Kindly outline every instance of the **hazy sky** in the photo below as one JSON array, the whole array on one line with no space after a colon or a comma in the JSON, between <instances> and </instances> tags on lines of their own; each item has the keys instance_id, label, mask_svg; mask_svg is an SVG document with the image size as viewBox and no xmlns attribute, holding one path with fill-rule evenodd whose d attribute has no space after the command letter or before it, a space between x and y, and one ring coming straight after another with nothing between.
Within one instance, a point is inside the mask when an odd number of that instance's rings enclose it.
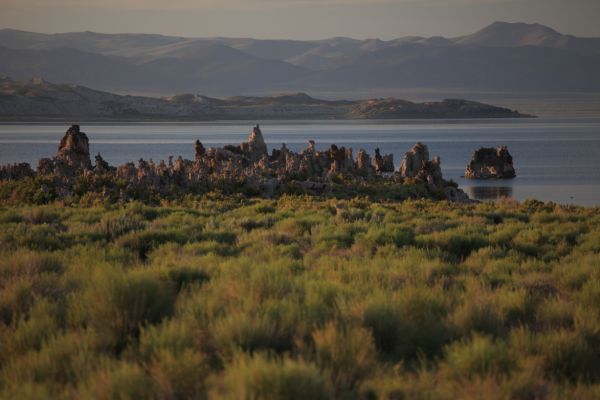
<instances>
[{"instance_id":1,"label":"hazy sky","mask_svg":"<svg viewBox=\"0 0 600 400\"><path fill-rule=\"evenodd\" d=\"M195 0L0 0L0 27L51 33L86 30L110 33L123 32L141 32L200 37L219 36L313 39L340 36L389 39L409 35L433 36L438 35L450 37L471 33L496 20L543 23L563 32L580 36L600 36L600 0Z\"/></svg>"}]
</instances>

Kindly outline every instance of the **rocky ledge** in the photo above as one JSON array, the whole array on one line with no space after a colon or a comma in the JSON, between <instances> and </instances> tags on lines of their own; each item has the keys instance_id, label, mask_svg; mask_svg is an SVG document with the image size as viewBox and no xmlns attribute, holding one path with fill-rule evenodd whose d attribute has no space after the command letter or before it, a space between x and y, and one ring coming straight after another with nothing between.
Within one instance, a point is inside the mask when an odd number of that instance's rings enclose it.
<instances>
[{"instance_id":1,"label":"rocky ledge","mask_svg":"<svg viewBox=\"0 0 600 400\"><path fill-rule=\"evenodd\" d=\"M0 167L0 179L16 180L40 177L52 178L58 198L72 195L76 187L97 193L111 191L109 200L128 199L141 192L168 194L178 189L187 192L193 192L234 188L242 192L270 196L286 193L328 194L336 184L347 188L383 184L386 190L396 189L405 184L419 185L429 192L429 196L459 202L470 202L468 196L454 184L443 179L439 156L430 160L427 146L418 143L406 153L399 169L395 171L393 155L383 154L377 148L373 157L361 148L354 159L352 148L332 145L325 151L317 150L314 140L310 141L307 148L298 153L289 150L285 144L269 153L260 127L256 125L251 131L246 142L236 145L228 145L221 148L207 148L198 140L195 144L195 159L191 160L170 157L167 161L154 162L141 159L135 165L133 161L117 167L110 166L98 153L93 164L90 159L88 138L78 125L72 125L60 142L57 155L52 158L40 159L36 172L26 163L7 165ZM118 193L114 192L115 185L110 186L107 182L118 182Z\"/></svg>"},{"instance_id":2,"label":"rocky ledge","mask_svg":"<svg viewBox=\"0 0 600 400\"><path fill-rule=\"evenodd\" d=\"M464 177L468 179L507 179L516 177L515 170L513 164L513 160L506 146L498 146L494 148L488 148L482 147L475 151L465 170Z\"/></svg>"}]
</instances>

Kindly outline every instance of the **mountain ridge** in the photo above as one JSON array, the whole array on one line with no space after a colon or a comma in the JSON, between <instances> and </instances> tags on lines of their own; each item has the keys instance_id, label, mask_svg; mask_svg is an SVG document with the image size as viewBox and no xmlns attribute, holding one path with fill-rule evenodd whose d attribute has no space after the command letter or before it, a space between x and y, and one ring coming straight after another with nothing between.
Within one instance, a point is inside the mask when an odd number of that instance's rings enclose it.
<instances>
[{"instance_id":1,"label":"mountain ridge","mask_svg":"<svg viewBox=\"0 0 600 400\"><path fill-rule=\"evenodd\" d=\"M409 36L390 40L337 37L313 41L240 38L191 38L150 34L105 34L93 32L46 34L6 29L0 30L0 74L23 80L39 75L51 81L69 82L109 91L165 94L195 90L213 96L265 93L279 91L314 91L323 88L331 92L418 88L435 89L456 88L487 91L501 88L513 91L563 91L594 92L600 89L600 38L578 38L539 24L496 22L472 34L454 38Z\"/></svg>"}]
</instances>

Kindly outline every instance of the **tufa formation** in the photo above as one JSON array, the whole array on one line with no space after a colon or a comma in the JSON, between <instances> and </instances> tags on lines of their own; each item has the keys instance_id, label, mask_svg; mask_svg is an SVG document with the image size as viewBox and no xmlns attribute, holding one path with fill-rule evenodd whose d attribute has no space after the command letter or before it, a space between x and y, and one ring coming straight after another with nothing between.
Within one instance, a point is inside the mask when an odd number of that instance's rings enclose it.
<instances>
[{"instance_id":1,"label":"tufa formation","mask_svg":"<svg viewBox=\"0 0 600 400\"><path fill-rule=\"evenodd\" d=\"M498 146L494 148L487 148L483 147L475 151L470 161L465 170L464 177L468 179L503 179L514 178L516 175L513 164L513 160L506 146Z\"/></svg>"},{"instance_id":2,"label":"tufa formation","mask_svg":"<svg viewBox=\"0 0 600 400\"><path fill-rule=\"evenodd\" d=\"M430 160L427 147L419 142L405 155L400 169L395 172L393 156L383 154L376 148L373 159L363 148L359 150L354 160L352 148L333 145L323 151L317 150L314 140L309 141L307 148L298 153L289 150L285 144L269 153L260 127L256 125L249 134L248 140L237 145L228 145L221 148L205 148L199 140L194 143L195 153L194 160L169 157L168 161L139 160L136 164L132 162L113 168L98 154L93 165L90 159L88 138L76 124L68 129L60 144L57 156L39 160L37 171L33 171L28 164L15 164L0 167L0 179L21 179L34 176L48 176L57 184L59 196L71 195L75 183L83 179L91 190L100 190L108 178L121 183L119 198L128 199L132 193L137 194L147 192L169 194L174 188L189 191L226 190L270 196L285 193L323 194L331 191L335 183L345 183L347 188L376 183L399 185L405 182L423 183L432 196L462 202L470 201L465 193L443 179L438 156Z\"/></svg>"}]
</instances>

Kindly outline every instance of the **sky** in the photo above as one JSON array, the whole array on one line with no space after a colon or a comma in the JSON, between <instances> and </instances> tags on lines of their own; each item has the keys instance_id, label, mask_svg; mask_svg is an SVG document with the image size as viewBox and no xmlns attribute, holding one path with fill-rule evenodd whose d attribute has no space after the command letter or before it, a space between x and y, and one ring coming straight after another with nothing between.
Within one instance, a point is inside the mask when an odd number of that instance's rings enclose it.
<instances>
[{"instance_id":1,"label":"sky","mask_svg":"<svg viewBox=\"0 0 600 400\"><path fill-rule=\"evenodd\" d=\"M0 27L47 33L82 31L86 30L107 33L154 33L192 37L213 37L217 36L283 39L318 39L339 36L390 39L410 35L455 37L471 33L495 21L541 23L564 33L580 36L600 36L600 0L194 0L0 0Z\"/></svg>"}]
</instances>

